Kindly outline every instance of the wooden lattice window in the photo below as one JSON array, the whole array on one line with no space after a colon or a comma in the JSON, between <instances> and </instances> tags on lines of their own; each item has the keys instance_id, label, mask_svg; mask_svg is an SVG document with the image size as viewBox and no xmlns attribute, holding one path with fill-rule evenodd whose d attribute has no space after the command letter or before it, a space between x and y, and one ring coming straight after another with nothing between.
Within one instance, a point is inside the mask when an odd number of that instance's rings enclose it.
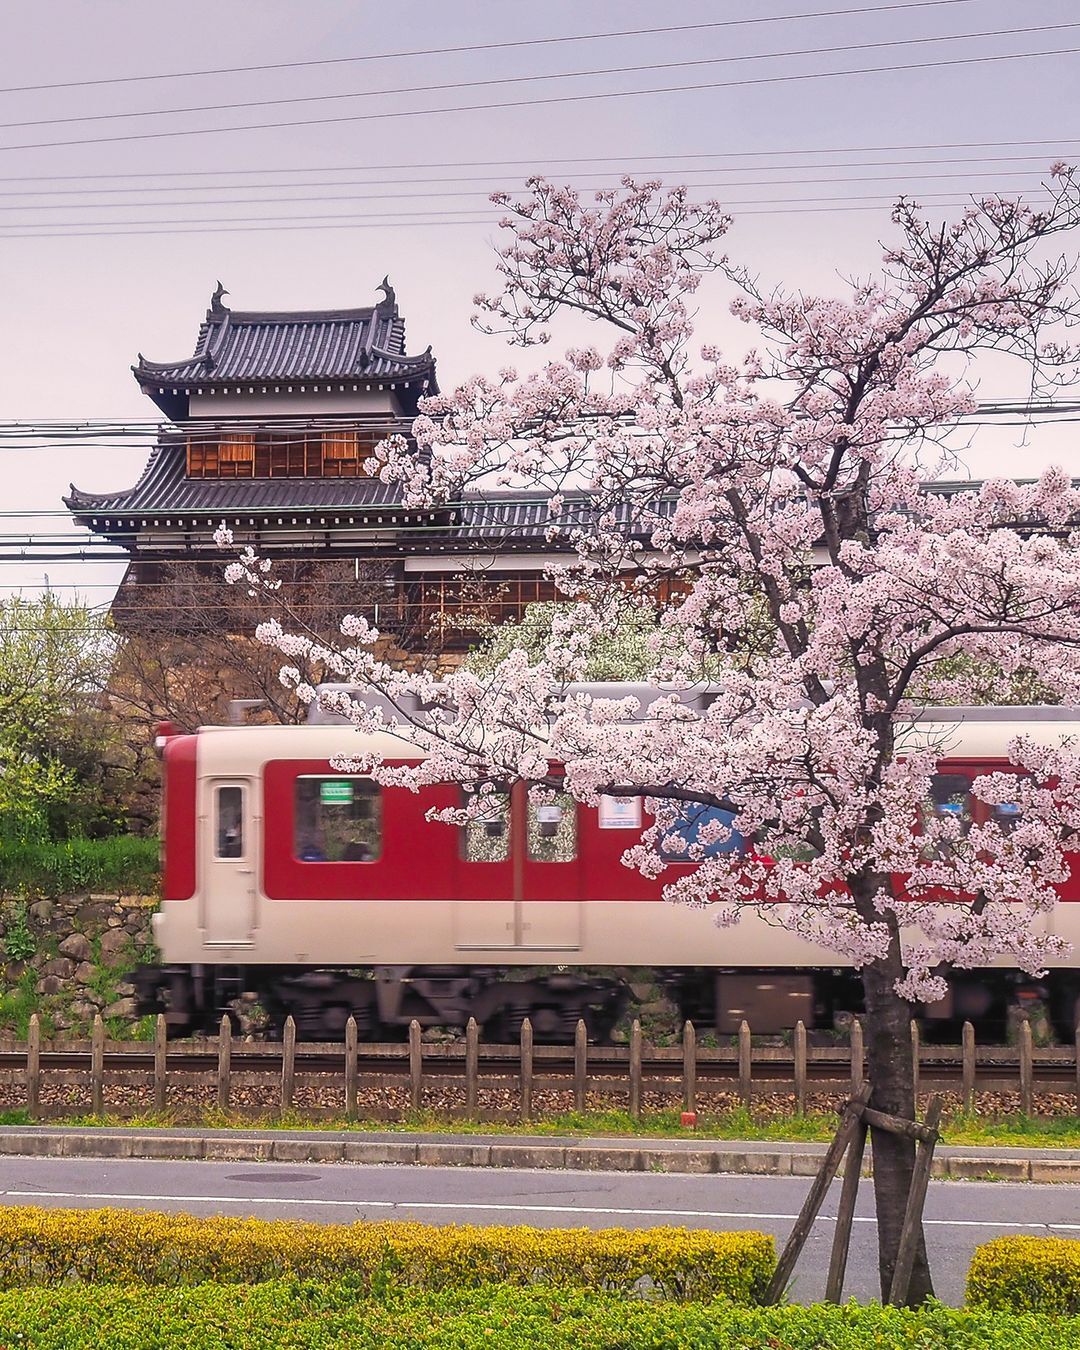
<instances>
[{"instance_id":1,"label":"wooden lattice window","mask_svg":"<svg viewBox=\"0 0 1080 1350\"><path fill-rule=\"evenodd\" d=\"M323 432L322 440L323 477L353 477L360 476L360 466L359 459L361 450L358 433L354 430L336 430Z\"/></svg>"},{"instance_id":2,"label":"wooden lattice window","mask_svg":"<svg viewBox=\"0 0 1080 1350\"><path fill-rule=\"evenodd\" d=\"M372 433L348 429L317 431L274 431L265 429L257 432L239 432L226 434L218 441L205 441L197 434L189 437L187 449L188 476L193 478L282 477L364 477L363 461L371 453L375 438Z\"/></svg>"},{"instance_id":3,"label":"wooden lattice window","mask_svg":"<svg viewBox=\"0 0 1080 1350\"><path fill-rule=\"evenodd\" d=\"M254 473L254 462L255 440L254 435L249 433L233 433L221 440L219 444L219 475L224 478L233 477L252 477Z\"/></svg>"}]
</instances>

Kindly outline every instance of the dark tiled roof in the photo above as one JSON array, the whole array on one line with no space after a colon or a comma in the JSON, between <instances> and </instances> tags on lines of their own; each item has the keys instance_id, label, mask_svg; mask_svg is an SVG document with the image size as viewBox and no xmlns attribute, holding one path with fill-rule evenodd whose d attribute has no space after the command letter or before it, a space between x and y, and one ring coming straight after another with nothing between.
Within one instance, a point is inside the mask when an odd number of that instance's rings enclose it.
<instances>
[{"instance_id":1,"label":"dark tiled roof","mask_svg":"<svg viewBox=\"0 0 1080 1350\"><path fill-rule=\"evenodd\" d=\"M579 528L596 528L597 509L586 492L564 491L562 508L554 514L550 511L547 498L533 492L479 493L466 499L459 509L457 537L467 540L498 542L508 548L525 547L535 550L539 546L553 552L564 551L569 547L568 535ZM651 531L651 524L635 524L630 504L621 504L615 511L618 524L628 528L631 535L643 537ZM668 516L674 505L674 501L661 501L650 506L649 511ZM548 531L554 531L553 537L548 540Z\"/></svg>"},{"instance_id":2,"label":"dark tiled roof","mask_svg":"<svg viewBox=\"0 0 1080 1350\"><path fill-rule=\"evenodd\" d=\"M186 456L183 444L159 445L153 451L142 475L134 487L118 492L99 494L83 492L73 486L63 502L85 524L90 524L89 516L111 516L166 512L173 514L317 509L391 506L400 502L400 486L365 478L285 478L255 479L187 478Z\"/></svg>"},{"instance_id":3,"label":"dark tiled roof","mask_svg":"<svg viewBox=\"0 0 1080 1350\"><path fill-rule=\"evenodd\" d=\"M259 384L286 381L357 381L415 385L417 393L436 392L435 361L430 348L415 357L405 354L405 326L391 288L384 300L376 305L353 309L292 312L231 311L216 294L201 326L193 355L180 361L154 362L140 356L132 369L143 390L156 401L197 388L223 387L231 383ZM165 410L171 414L176 411L171 404Z\"/></svg>"},{"instance_id":4,"label":"dark tiled roof","mask_svg":"<svg viewBox=\"0 0 1080 1350\"><path fill-rule=\"evenodd\" d=\"M245 478L241 479L187 478L184 445L169 443L156 446L140 479L131 489L95 495L72 487L64 502L80 523L100 533L130 529L134 517L163 516L178 530L185 515L215 523L219 515L293 513L304 511L401 509L401 486L364 478ZM592 521L592 511L585 493L566 493L563 511L552 517L546 499L522 491L472 495L459 505L436 511L402 513L408 516L427 515L433 526L419 538L406 541L410 551L455 553L478 550L566 552L569 532ZM396 552L402 547L387 539L387 551ZM557 533L552 540L546 536L553 527Z\"/></svg>"}]
</instances>

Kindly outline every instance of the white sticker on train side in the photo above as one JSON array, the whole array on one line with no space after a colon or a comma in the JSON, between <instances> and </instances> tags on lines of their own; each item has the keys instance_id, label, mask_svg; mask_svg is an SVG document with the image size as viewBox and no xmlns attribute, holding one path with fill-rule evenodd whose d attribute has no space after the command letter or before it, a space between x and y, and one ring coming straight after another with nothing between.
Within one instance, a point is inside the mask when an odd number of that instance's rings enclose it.
<instances>
[{"instance_id":1,"label":"white sticker on train side","mask_svg":"<svg viewBox=\"0 0 1080 1350\"><path fill-rule=\"evenodd\" d=\"M599 829L641 829L641 799L637 797L629 798L602 795L599 800Z\"/></svg>"}]
</instances>

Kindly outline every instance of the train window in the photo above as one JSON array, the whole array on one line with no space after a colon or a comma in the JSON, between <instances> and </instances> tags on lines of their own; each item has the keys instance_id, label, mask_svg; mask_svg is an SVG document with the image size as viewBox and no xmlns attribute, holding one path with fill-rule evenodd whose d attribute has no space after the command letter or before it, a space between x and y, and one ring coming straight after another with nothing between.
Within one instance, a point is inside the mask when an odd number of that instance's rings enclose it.
<instances>
[{"instance_id":1,"label":"train window","mask_svg":"<svg viewBox=\"0 0 1080 1350\"><path fill-rule=\"evenodd\" d=\"M382 840L381 790L368 778L336 776L303 776L296 779L294 801L294 857L301 862L375 862L381 854Z\"/></svg>"},{"instance_id":2,"label":"train window","mask_svg":"<svg viewBox=\"0 0 1080 1350\"><path fill-rule=\"evenodd\" d=\"M491 796L492 808L482 817L470 821L460 829L460 856L464 862L503 862L509 857L510 829L510 797L508 791L501 789ZM470 794L463 793L464 800L468 801Z\"/></svg>"},{"instance_id":3,"label":"train window","mask_svg":"<svg viewBox=\"0 0 1080 1350\"><path fill-rule=\"evenodd\" d=\"M967 774L948 773L931 776L929 801L924 809L924 821L931 818L956 819L959 823L961 836L966 836L971 826L971 781ZM938 845L927 845L923 855L928 858L948 856L948 845L944 843Z\"/></svg>"},{"instance_id":4,"label":"train window","mask_svg":"<svg viewBox=\"0 0 1080 1350\"><path fill-rule=\"evenodd\" d=\"M991 819L997 824L1003 833L1010 833L1016 826L1022 817L1022 807L1016 803L1001 803L994 806L991 811Z\"/></svg>"},{"instance_id":5,"label":"train window","mask_svg":"<svg viewBox=\"0 0 1080 1350\"><path fill-rule=\"evenodd\" d=\"M528 807L528 851L530 860L542 862L571 862L577 857L577 818L576 805L568 794L556 794L548 800L538 803L530 800Z\"/></svg>"},{"instance_id":6,"label":"train window","mask_svg":"<svg viewBox=\"0 0 1080 1350\"><path fill-rule=\"evenodd\" d=\"M215 819L216 856L220 859L241 859L244 855L243 820L243 788L238 785L220 787L216 788Z\"/></svg>"},{"instance_id":7,"label":"train window","mask_svg":"<svg viewBox=\"0 0 1080 1350\"><path fill-rule=\"evenodd\" d=\"M660 852L663 857L676 861L691 861L686 849L699 842L699 833L705 825L716 823L723 826L731 832L727 838L715 840L704 845L703 849L705 857L712 857L724 854L745 852L746 842L742 834L731 828L736 813L722 809L701 804L689 804L682 809L679 817L666 832L665 841L661 844ZM675 840L684 841L686 848L679 848Z\"/></svg>"}]
</instances>

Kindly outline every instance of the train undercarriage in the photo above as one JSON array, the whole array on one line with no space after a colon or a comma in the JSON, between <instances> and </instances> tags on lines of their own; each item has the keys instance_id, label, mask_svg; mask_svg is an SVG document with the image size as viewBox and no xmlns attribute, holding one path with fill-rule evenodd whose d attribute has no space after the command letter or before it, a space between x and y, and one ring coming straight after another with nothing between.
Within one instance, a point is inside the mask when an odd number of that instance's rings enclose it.
<instances>
[{"instance_id":1,"label":"train undercarriage","mask_svg":"<svg viewBox=\"0 0 1080 1350\"><path fill-rule=\"evenodd\" d=\"M571 1043L579 1020L584 1021L592 1043L606 1042L635 999L626 972L518 967L382 966L371 969L301 969L272 966L167 965L141 968L134 976L140 1013L164 1013L170 1037L216 1032L224 1014L236 1024L239 1001L256 1000L265 1013L269 1036L278 1035L290 1015L302 1040L341 1040L349 1017L354 1017L362 1042L402 1038L413 1020L423 1027L463 1028L473 1016L485 1040L504 1043L516 1041L527 1016L538 1042ZM801 1020L809 1030L834 1031L863 1009L858 973L851 970L672 970L649 972L670 1006L699 1029L724 1037L736 1035L744 1018L755 1034L782 1034ZM1015 971L992 970L955 973L947 997L937 1004L913 1009L928 1041L957 1041L963 1021L973 1021L981 1039L1004 1040L1014 1017L1038 1008L1050 1034L1071 1042L1080 1012L1080 971L1052 971L1036 981Z\"/></svg>"}]
</instances>

